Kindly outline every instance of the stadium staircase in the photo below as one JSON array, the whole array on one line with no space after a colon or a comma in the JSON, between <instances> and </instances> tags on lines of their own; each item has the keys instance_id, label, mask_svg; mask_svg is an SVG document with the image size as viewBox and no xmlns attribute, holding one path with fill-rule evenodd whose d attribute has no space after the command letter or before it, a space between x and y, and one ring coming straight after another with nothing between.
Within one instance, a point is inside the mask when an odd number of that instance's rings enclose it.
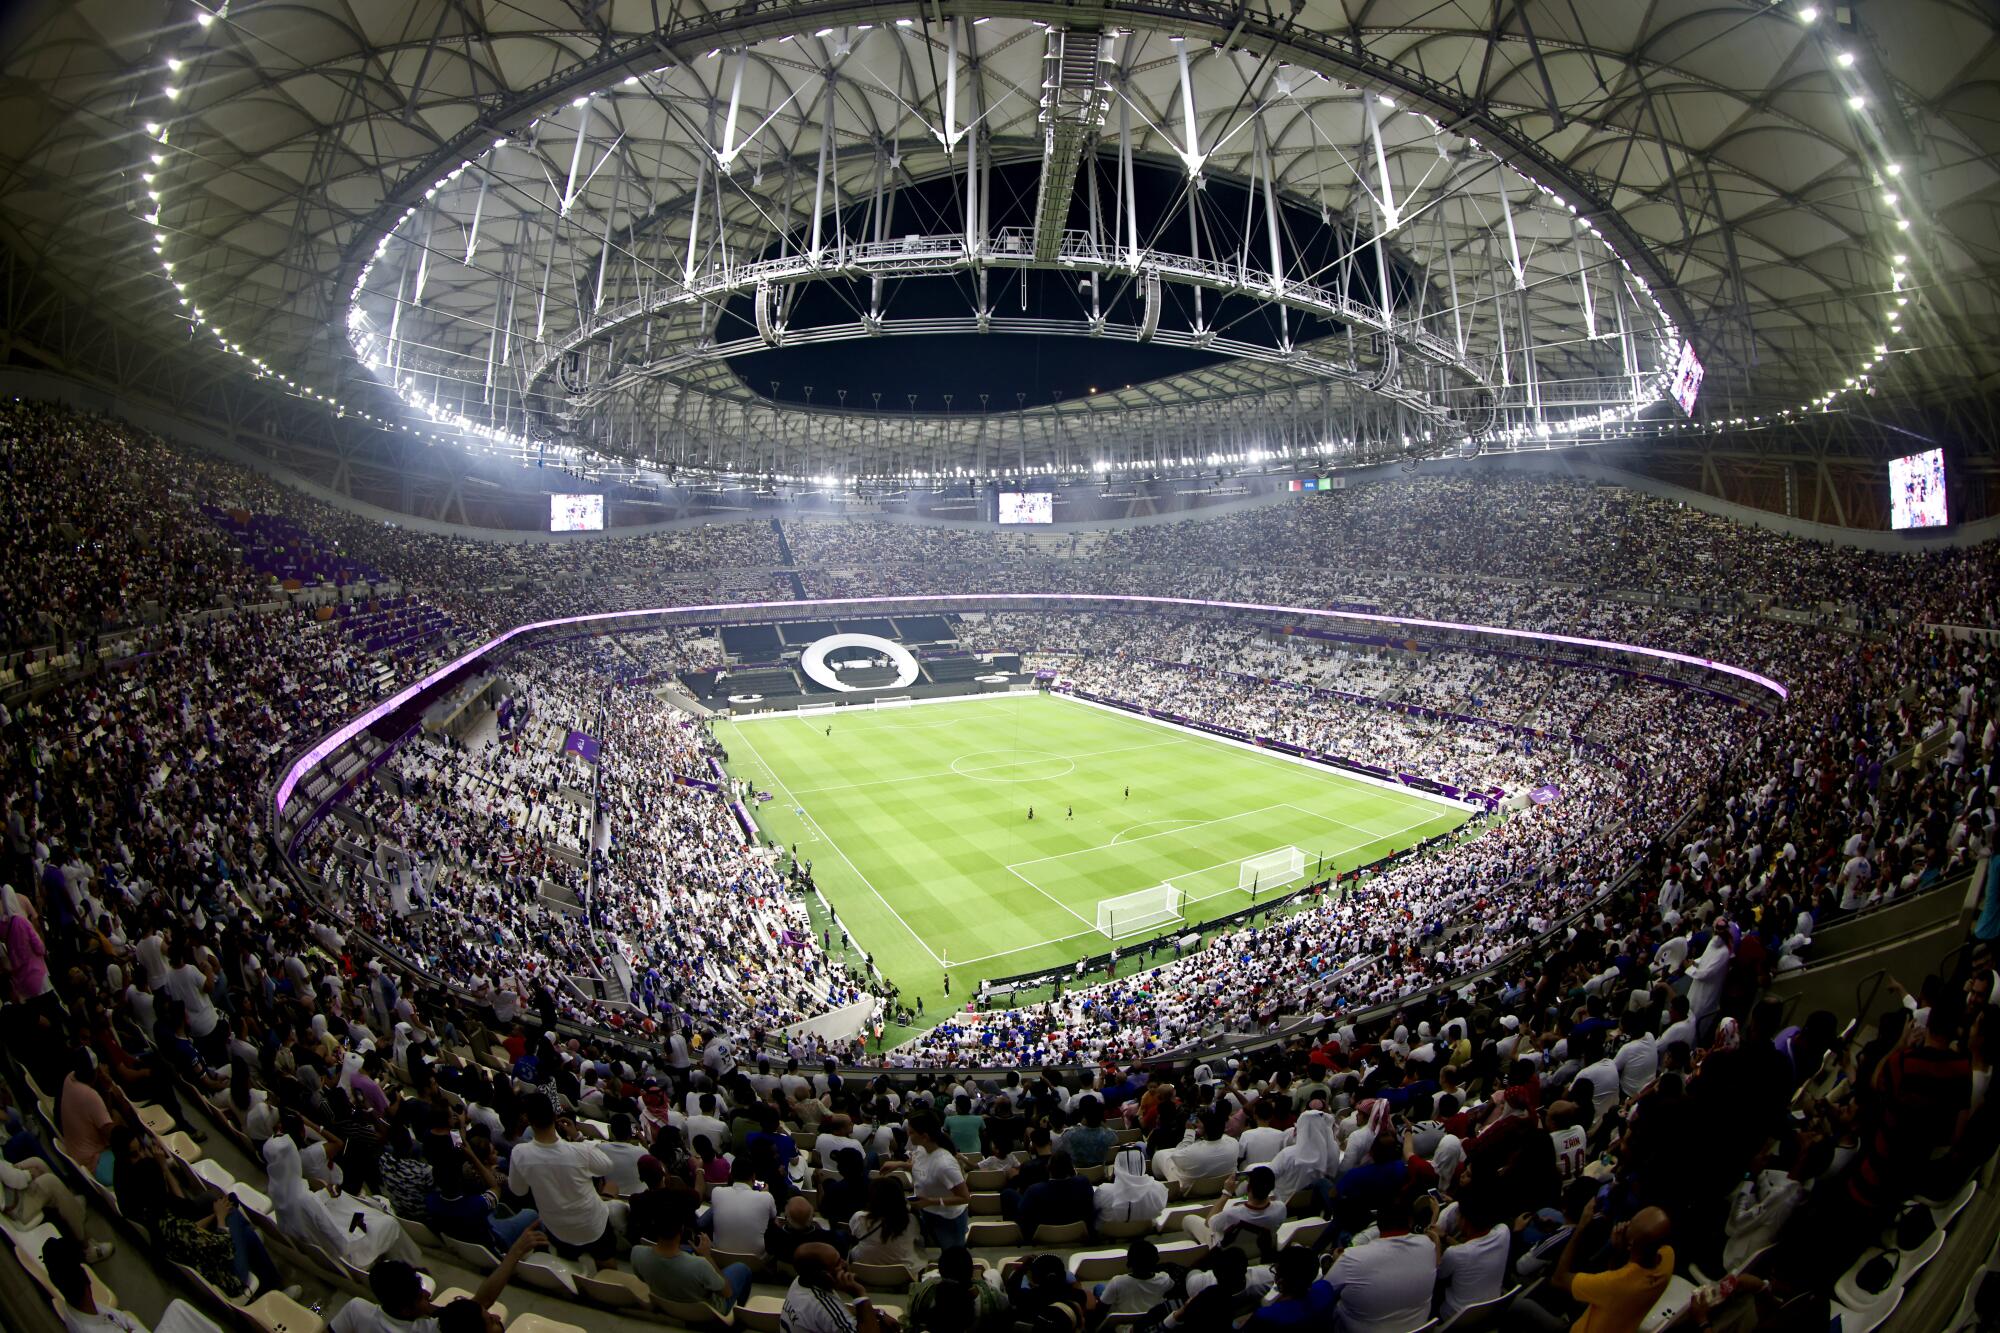
<instances>
[{"instance_id":1,"label":"stadium staircase","mask_svg":"<svg viewBox=\"0 0 2000 1333\"><path fill-rule=\"evenodd\" d=\"M778 519L772 518L770 525L776 537L780 558L781 569L791 586L794 598L805 601L807 595L802 581L796 569L796 558L790 546L782 524Z\"/></svg>"}]
</instances>

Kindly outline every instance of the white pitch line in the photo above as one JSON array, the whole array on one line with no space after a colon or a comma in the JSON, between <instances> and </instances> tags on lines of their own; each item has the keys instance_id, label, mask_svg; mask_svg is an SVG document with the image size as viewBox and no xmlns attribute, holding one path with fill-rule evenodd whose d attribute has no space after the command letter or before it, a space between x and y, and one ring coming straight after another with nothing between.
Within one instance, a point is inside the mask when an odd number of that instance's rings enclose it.
<instances>
[{"instance_id":1,"label":"white pitch line","mask_svg":"<svg viewBox=\"0 0 2000 1333\"><path fill-rule=\"evenodd\" d=\"M1336 825L1364 835L1361 841L1348 843L1334 849L1329 856L1334 859L1353 851L1394 838L1407 831L1449 816L1449 812L1442 811L1425 819L1379 834L1361 826L1326 815L1319 814L1288 802L1244 812L1235 816L1227 816L1144 837L1170 836L1194 828L1280 809L1288 809L1310 820ZM1006 869L1053 901L1061 902L1017 868L1043 861L1131 846L1145 838L1140 838L1128 843L1112 842L1057 855L1008 865ZM1172 873L1165 877L1169 881L1194 879L1225 866L1239 864L1245 858L1233 857L1211 865ZM1195 902L1206 902L1230 892L1242 892L1240 885L1227 886L1210 893L1189 899ZM1072 914L1088 924L1088 919L1071 909ZM1327 859L1327 854L1321 853L1321 859Z\"/></svg>"},{"instance_id":2,"label":"white pitch line","mask_svg":"<svg viewBox=\"0 0 2000 1333\"><path fill-rule=\"evenodd\" d=\"M1113 847L1126 848L1154 838L1172 836L1218 823L1231 822L1279 809L1291 809L1298 812L1298 807L1283 802L1200 821L1190 822L1183 827L1139 836L1125 843L1106 843L1010 864L1008 869L1108 850Z\"/></svg>"},{"instance_id":3,"label":"white pitch line","mask_svg":"<svg viewBox=\"0 0 2000 1333\"><path fill-rule=\"evenodd\" d=\"M775 785L786 794L787 798L809 823L820 830L820 835L848 867L935 962L944 967L942 959L895 908L872 882L853 862L839 845L809 813L777 776L776 770L765 762L753 743L745 735L743 739L759 763L771 773Z\"/></svg>"},{"instance_id":4,"label":"white pitch line","mask_svg":"<svg viewBox=\"0 0 2000 1333\"><path fill-rule=\"evenodd\" d=\"M1440 810L1424 818L1378 834L1367 827L1349 822L1330 815L1325 815L1306 810L1294 804L1287 803L1286 807L1310 818L1334 824L1369 836L1368 841L1383 841L1413 829L1445 819L1455 817L1451 811ZM1369 845L1365 842L1355 846Z\"/></svg>"},{"instance_id":5,"label":"white pitch line","mask_svg":"<svg viewBox=\"0 0 2000 1333\"><path fill-rule=\"evenodd\" d=\"M1112 717L1136 728L1164 728L1207 739L1218 745L1241 751L1264 763L1280 765L1290 770L1301 768L1341 779L1347 785L1369 787L1401 796L1406 802L1421 802L1475 814L1479 811L1470 803L1432 795L1396 782L1310 759L1272 752L1248 742L1231 737L1205 733L1179 723L1132 713L1126 710L1063 695L1050 695L1054 699Z\"/></svg>"},{"instance_id":6,"label":"white pitch line","mask_svg":"<svg viewBox=\"0 0 2000 1333\"><path fill-rule=\"evenodd\" d=\"M1129 826L1113 836L1110 842L1104 846L1117 846L1124 835L1138 829L1153 827L1160 825L1168 825L1185 826L1198 822L1191 819L1161 819L1159 820L1146 821Z\"/></svg>"},{"instance_id":7,"label":"white pitch line","mask_svg":"<svg viewBox=\"0 0 2000 1333\"><path fill-rule=\"evenodd\" d=\"M1010 864L1006 868L1030 887L1080 921L1093 932L1097 931L1095 923L1083 916L1061 900L1049 893L1031 879L1024 875Z\"/></svg>"},{"instance_id":8,"label":"white pitch line","mask_svg":"<svg viewBox=\"0 0 2000 1333\"><path fill-rule=\"evenodd\" d=\"M962 967L971 966L988 961L1050 946L1089 936L1098 936L1102 934L1094 928L1054 939L1048 939L975 958L963 960L957 965Z\"/></svg>"},{"instance_id":9,"label":"white pitch line","mask_svg":"<svg viewBox=\"0 0 2000 1333\"><path fill-rule=\"evenodd\" d=\"M1091 935L1102 934L1094 928L1067 936L1044 939L1038 943L1025 945L976 958L963 960L960 966L971 966L983 962L1061 943ZM1196 870L1184 872L1172 877L1178 879L1201 875L1223 866L1240 863L1241 857L1232 859ZM1336 858L1356 849L1368 846L1375 841L1381 841L1380 837L1371 837L1362 841L1345 845L1333 851L1331 855ZM1195 902L1206 902L1232 892L1241 892L1240 886L1222 888L1213 893L1189 899ZM1314 815L1288 803L1281 806L1271 808L1289 808L1309 817L1323 820L1328 817ZM1015 870L1015 875L1039 890L1039 887ZM1197 931L1206 929L1210 923L1202 923L1190 927ZM1366 833L1368 830L1356 828L1356 831ZM1085 920L1080 915L1072 912L1080 920ZM1106 847L1120 844L1105 844Z\"/></svg>"},{"instance_id":10,"label":"white pitch line","mask_svg":"<svg viewBox=\"0 0 2000 1333\"><path fill-rule=\"evenodd\" d=\"M916 781L931 781L1023 766L1053 758L1072 762L1119 753L1191 744L1200 738L1191 735L1167 740L1075 754L1052 751L1040 752L1042 759L1025 759L999 764L982 766L968 770L949 770L939 773L908 775L864 782L832 784L798 790L802 795L861 789L882 785L892 785ZM975 751L971 753L1001 753L998 749L991 751Z\"/></svg>"}]
</instances>

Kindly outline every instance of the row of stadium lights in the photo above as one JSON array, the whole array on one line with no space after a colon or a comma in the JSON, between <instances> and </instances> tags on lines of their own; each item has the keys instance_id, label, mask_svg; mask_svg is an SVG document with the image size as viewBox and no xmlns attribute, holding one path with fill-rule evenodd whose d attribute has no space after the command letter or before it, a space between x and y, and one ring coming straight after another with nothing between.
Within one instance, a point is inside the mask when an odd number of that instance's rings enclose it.
<instances>
[{"instance_id":1,"label":"row of stadium lights","mask_svg":"<svg viewBox=\"0 0 2000 1333\"><path fill-rule=\"evenodd\" d=\"M230 337L225 329L211 321L190 295L186 284L174 276L175 264L165 256L168 237L161 219L165 202L165 169L171 149L171 125L163 121L148 121L143 124L147 148L140 165L140 178L144 187L146 203L140 217L151 229L152 252L159 258L162 274L174 291L176 302L191 326L214 337L219 350L239 358L250 367L252 378L276 380L297 396L333 410L337 417L353 416L387 431L421 436L434 443L450 439L346 405L330 393L323 392L280 371ZM177 105L189 86L181 77L193 61L180 55L169 55L165 62L169 80L161 89L161 96L171 105ZM229 15L229 0L212 9L194 6L193 23L204 32ZM573 459L581 452L572 448L551 445L543 453ZM433 420L445 420L433 411Z\"/></svg>"},{"instance_id":2,"label":"row of stadium lights","mask_svg":"<svg viewBox=\"0 0 2000 1333\"><path fill-rule=\"evenodd\" d=\"M1890 258L1891 303L1886 314L1887 334L1859 364L1854 375L1846 377L1843 383L1808 401L1774 414L1735 418L1709 426L1704 435L1725 427L1788 423L1800 416L1830 410L1837 401L1851 394L1870 392L1871 373L1888 358L1893 340L1905 334L1901 324L1902 310L1909 305L1910 259L1901 238L1912 230L1913 220L1903 209L1897 184L1904 171L1902 163L1884 154L1875 177L1884 204L1893 214L1898 247ZM1845 102L1858 124L1857 142L1862 146L1857 155L1866 166L1868 142L1883 143L1869 111L1869 101L1862 76L1851 73L1859 61L1854 49L1842 47L1834 52L1835 78L1845 83ZM1813 28L1823 15L1817 5L1810 2L1797 8L1796 18L1804 28Z\"/></svg>"},{"instance_id":3,"label":"row of stadium lights","mask_svg":"<svg viewBox=\"0 0 2000 1333\"><path fill-rule=\"evenodd\" d=\"M256 379L276 379L296 394L335 411L337 416L353 415L387 431L418 435L434 443L454 438L350 408L332 396L279 371L235 341L191 301L186 284L174 277L174 263L165 257L167 238L161 220L170 126L150 120L144 124L148 150L139 167L147 201L141 217L152 230L152 248L187 320L214 336L220 349L245 361ZM405 376L390 386L404 403L436 424L456 432L461 444L491 455L507 452L564 460L572 465L623 466L621 461L578 446L533 442L524 437L469 418L423 393L414 377ZM1608 430L1630 421L1666 393L1669 374L1663 368L1650 377L1653 398L1558 421L1516 426L1498 436L1505 441L1552 440ZM1665 431L1716 434L1733 427L1788 421L1798 415L1830 410L1840 397L1869 388L1870 373L1892 350L1885 340L1842 386L1773 416L1738 417L1706 424L1676 423L1665 426ZM351 293L346 326L357 358L373 370L383 369L381 340L371 329L359 302L372 271L400 230L422 207L409 207L381 238L361 270ZM1318 456L1318 451L1286 447L1148 460L1095 461L1092 472L1183 466L1253 463ZM1562 205L1618 261L1632 283L1659 313L1669 349L1678 346L1680 332L1645 279L1578 208L1538 179L1517 171L1546 197ZM1901 335L1901 309L1907 306L1908 254L1895 253L1891 273L1894 304L1886 315L1890 339ZM1888 159L1879 177L1885 205L1897 211L1896 226L1901 233L1911 230L1912 220L1901 212L1894 182L1902 173L1901 163ZM177 104L188 88L180 77L190 63L176 54L165 61L169 79L161 91L168 104ZM204 32L229 14L230 0L212 10L195 5L193 21ZM427 203L475 164L469 158L431 185L422 198ZM1858 85L1846 96L1849 109L1865 119L1868 99ZM935 473L919 470L908 475L927 480L973 476L963 468ZM770 479L828 485L840 481L834 476L784 476ZM1817 7L1808 3L1797 11L1798 22L1810 28L1821 15ZM1048 469L994 469L994 476L1047 476ZM1857 62L1852 50L1840 50L1833 61L1840 70L1851 70ZM1445 129L1423 112L1408 112L1421 117L1436 135ZM503 136L495 138L480 159L510 142ZM621 82L628 87L641 85L641 75L630 74ZM595 94L586 94L571 101L572 108L586 105ZM1467 137L1474 152L1485 151L1477 139ZM654 78L669 72L670 65L652 70ZM896 27L911 27L913 20L897 19ZM1379 100L1393 108L1394 100L1385 96ZM707 52L709 59L720 55L720 48ZM823 29L817 35L825 38L835 30Z\"/></svg>"}]
</instances>

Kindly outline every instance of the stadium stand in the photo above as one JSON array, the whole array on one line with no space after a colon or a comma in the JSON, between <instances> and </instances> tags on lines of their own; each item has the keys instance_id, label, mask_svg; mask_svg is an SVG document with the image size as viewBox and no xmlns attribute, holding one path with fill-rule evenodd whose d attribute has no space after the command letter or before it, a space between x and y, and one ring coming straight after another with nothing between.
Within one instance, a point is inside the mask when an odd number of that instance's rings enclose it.
<instances>
[{"instance_id":1,"label":"stadium stand","mask_svg":"<svg viewBox=\"0 0 2000 1333\"><path fill-rule=\"evenodd\" d=\"M382 530L101 418L11 404L4 427L13 458L54 460L0 553L8 580L4 911L9 1137L0 1204L16 1265L0 1275L73 1327L144 1285L186 1302L148 1307L153 1326L343 1332L509 1310L514 1330L719 1321L779 1328L781 1306L885 1287L914 1329L1174 1310L1174 1327L1341 1320L1384 1328L1564 1325L1591 1305L1643 1309L1645 1326L1947 1327L1987 1297L1967 1282L1993 1255L1995 879L1994 548L1901 557L1790 542L1645 497L1568 484L1392 482L1395 505L1345 500L1110 533L1093 561L1039 560L1015 539L901 525L786 525L806 590L1050 586L1334 601L1692 647L1776 672L1793 692L1770 716L1693 689L1466 650L1295 655L1258 634L1179 617L1019 616L969 621L968 642L1023 651L1071 687L1317 739L1368 734L1366 756L1510 790L1554 771L1567 793L1335 896L1051 999L942 1023L885 1055L774 1032L796 1017L891 991L820 947L765 853L741 837L713 780L711 742L632 682L717 665L730 638L672 629L531 649L499 664L520 720L476 744L427 732L393 750L289 867L269 837L269 789L292 754L470 639L549 613L665 604L675 587L779 587L777 533L758 522L593 547L606 580L568 578L556 554L492 554L464 542ZM604 746L581 801L550 756L575 731ZM1524 724L1564 739L1529 756L1503 739ZM1470 721L1410 713L1476 692ZM1452 541L1419 537L1447 510Z\"/></svg>"}]
</instances>

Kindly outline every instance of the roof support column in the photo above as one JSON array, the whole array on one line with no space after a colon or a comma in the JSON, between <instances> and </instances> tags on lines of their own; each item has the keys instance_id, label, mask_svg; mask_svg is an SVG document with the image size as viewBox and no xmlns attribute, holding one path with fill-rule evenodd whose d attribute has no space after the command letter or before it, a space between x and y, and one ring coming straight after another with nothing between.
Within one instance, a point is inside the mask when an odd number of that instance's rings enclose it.
<instances>
[{"instance_id":1,"label":"roof support column","mask_svg":"<svg viewBox=\"0 0 2000 1333\"><path fill-rule=\"evenodd\" d=\"M1379 192L1377 201L1383 222L1381 230L1384 235L1395 230L1399 220L1381 132L1378 97L1364 94L1365 117L1376 161Z\"/></svg>"},{"instance_id":2,"label":"roof support column","mask_svg":"<svg viewBox=\"0 0 2000 1333\"><path fill-rule=\"evenodd\" d=\"M695 190L690 211L689 231L683 271L683 286L692 286L697 260L700 224L703 207L708 169L708 163L706 157L697 157Z\"/></svg>"},{"instance_id":3,"label":"roof support column","mask_svg":"<svg viewBox=\"0 0 2000 1333\"><path fill-rule=\"evenodd\" d=\"M734 142L740 106L745 68L748 62L748 48L739 48L736 55L730 96L726 112L722 138L722 146L717 159L718 168L725 173L730 170L737 152Z\"/></svg>"},{"instance_id":4,"label":"roof support column","mask_svg":"<svg viewBox=\"0 0 2000 1333\"><path fill-rule=\"evenodd\" d=\"M576 137L568 176L559 210L559 216L566 217L574 203L577 178L588 135L592 102L587 94L580 102Z\"/></svg>"},{"instance_id":5,"label":"roof support column","mask_svg":"<svg viewBox=\"0 0 2000 1333\"><path fill-rule=\"evenodd\" d=\"M1136 272L1140 262L1137 225L1137 212L1130 126L1130 108L1128 99L1121 96L1119 103L1119 159L1121 190L1119 202L1125 237L1125 263Z\"/></svg>"},{"instance_id":6,"label":"roof support column","mask_svg":"<svg viewBox=\"0 0 2000 1333\"><path fill-rule=\"evenodd\" d=\"M602 308L606 276L612 249L612 231L615 214L619 203L622 183L622 173L614 173L612 201L606 215L601 241L599 262L593 300L593 313Z\"/></svg>"},{"instance_id":7,"label":"roof support column","mask_svg":"<svg viewBox=\"0 0 2000 1333\"><path fill-rule=\"evenodd\" d=\"M1587 337L1594 341L1598 336L1595 321L1594 305L1589 276L1589 268L1584 252L1584 238L1586 234L1580 221L1573 221L1573 244L1576 254L1578 279L1581 298L1581 306Z\"/></svg>"},{"instance_id":8,"label":"roof support column","mask_svg":"<svg viewBox=\"0 0 2000 1333\"><path fill-rule=\"evenodd\" d=\"M808 255L816 267L822 253L823 215L830 155L833 137L832 124L834 105L834 88L831 70L826 75L823 98L824 106L814 188L814 210Z\"/></svg>"},{"instance_id":9,"label":"roof support column","mask_svg":"<svg viewBox=\"0 0 2000 1333\"><path fill-rule=\"evenodd\" d=\"M1509 261L1517 287L1525 286L1525 278L1512 211L1511 200L1506 184L1506 168L1496 157L1494 161L1496 193L1504 222L1508 245Z\"/></svg>"},{"instance_id":10,"label":"roof support column","mask_svg":"<svg viewBox=\"0 0 2000 1333\"><path fill-rule=\"evenodd\" d=\"M483 214L483 206L487 196L490 179L482 170L480 187L475 204L475 208L468 233L466 247L462 264L470 266L476 252L478 234Z\"/></svg>"}]
</instances>

